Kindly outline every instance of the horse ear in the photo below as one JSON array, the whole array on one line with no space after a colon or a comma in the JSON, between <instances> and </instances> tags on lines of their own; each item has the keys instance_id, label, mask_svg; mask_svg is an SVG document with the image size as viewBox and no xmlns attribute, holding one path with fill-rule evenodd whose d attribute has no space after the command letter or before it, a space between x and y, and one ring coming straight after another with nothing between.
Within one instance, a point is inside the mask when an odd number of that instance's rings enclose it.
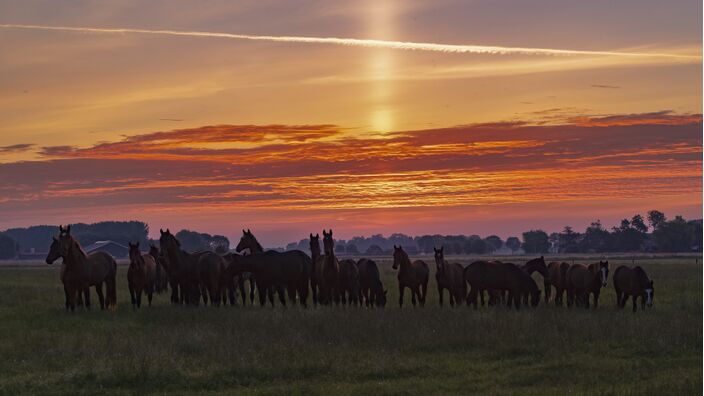
<instances>
[{"instance_id":1,"label":"horse ear","mask_svg":"<svg viewBox=\"0 0 704 396\"><path fill-rule=\"evenodd\" d=\"M62 225L59 225L59 229L60 233L63 233L64 230Z\"/></svg>"},{"instance_id":2,"label":"horse ear","mask_svg":"<svg viewBox=\"0 0 704 396\"><path fill-rule=\"evenodd\" d=\"M319 234L317 232L316 234L316 238L319 238Z\"/></svg>"},{"instance_id":3,"label":"horse ear","mask_svg":"<svg viewBox=\"0 0 704 396\"><path fill-rule=\"evenodd\" d=\"M160 234L163 235L164 233L163 229L160 228Z\"/></svg>"},{"instance_id":4,"label":"horse ear","mask_svg":"<svg viewBox=\"0 0 704 396\"><path fill-rule=\"evenodd\" d=\"M137 243L136 241L135 247L139 248L140 244L139 240Z\"/></svg>"},{"instance_id":5,"label":"horse ear","mask_svg":"<svg viewBox=\"0 0 704 396\"><path fill-rule=\"evenodd\" d=\"M541 259L544 260L544 256L541 255Z\"/></svg>"},{"instance_id":6,"label":"horse ear","mask_svg":"<svg viewBox=\"0 0 704 396\"><path fill-rule=\"evenodd\" d=\"M310 239L313 239L313 235L314 234L310 233Z\"/></svg>"},{"instance_id":7,"label":"horse ear","mask_svg":"<svg viewBox=\"0 0 704 396\"><path fill-rule=\"evenodd\" d=\"M247 233L248 235L252 235L251 230L249 229L247 229Z\"/></svg>"},{"instance_id":8,"label":"horse ear","mask_svg":"<svg viewBox=\"0 0 704 396\"><path fill-rule=\"evenodd\" d=\"M66 229L66 233L69 234L70 234L70 231L71 227L69 224Z\"/></svg>"}]
</instances>

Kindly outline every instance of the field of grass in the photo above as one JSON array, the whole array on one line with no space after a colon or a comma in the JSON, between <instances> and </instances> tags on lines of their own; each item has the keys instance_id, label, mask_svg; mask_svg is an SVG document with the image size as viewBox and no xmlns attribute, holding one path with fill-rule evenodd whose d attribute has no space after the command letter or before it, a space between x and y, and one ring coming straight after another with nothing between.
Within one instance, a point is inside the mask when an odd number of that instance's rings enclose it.
<instances>
[{"instance_id":1,"label":"field of grass","mask_svg":"<svg viewBox=\"0 0 704 396\"><path fill-rule=\"evenodd\" d=\"M645 312L617 311L610 278L597 310L571 309L543 305L518 312L501 307L473 309L438 307L433 268L426 307L411 309L408 293L405 307L399 310L396 277L388 260L379 262L390 296L386 309L336 308L205 307L191 308L170 306L167 295L156 296L154 306L134 313L129 302L125 266L119 268L118 311L113 314L95 309L97 299L92 291L93 310L67 314L57 266L0 267L0 393L117 394L151 393L324 394L567 394L699 394L702 388L702 258L638 258L655 283L655 307ZM612 272L620 263L632 264L630 260L610 260ZM515 257L511 261L521 263L526 258Z\"/></svg>"}]
</instances>

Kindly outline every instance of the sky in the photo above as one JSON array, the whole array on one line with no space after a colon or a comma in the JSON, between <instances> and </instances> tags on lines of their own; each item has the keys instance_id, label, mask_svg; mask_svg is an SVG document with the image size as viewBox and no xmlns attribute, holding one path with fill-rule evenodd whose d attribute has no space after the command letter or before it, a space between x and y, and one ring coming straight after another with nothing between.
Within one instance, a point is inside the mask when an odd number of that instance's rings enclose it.
<instances>
[{"instance_id":1,"label":"sky","mask_svg":"<svg viewBox=\"0 0 704 396\"><path fill-rule=\"evenodd\" d=\"M566 225L582 228L598 218L609 227L624 218L653 209L700 219L702 210L702 1L622 1L618 2L514 1L210 1L206 3L183 1L0 1L0 229L19 226L136 219L148 222L153 230L186 228L238 238L242 228L250 228L266 246L280 246L332 227L338 239L379 233L517 235L532 228L558 232Z\"/></svg>"}]
</instances>

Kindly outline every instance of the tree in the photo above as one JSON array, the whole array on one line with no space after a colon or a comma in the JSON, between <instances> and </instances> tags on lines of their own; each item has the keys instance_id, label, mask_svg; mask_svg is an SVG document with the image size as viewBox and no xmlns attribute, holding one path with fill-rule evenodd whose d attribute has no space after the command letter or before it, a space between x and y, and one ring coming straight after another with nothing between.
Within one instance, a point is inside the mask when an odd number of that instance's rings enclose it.
<instances>
[{"instance_id":1,"label":"tree","mask_svg":"<svg viewBox=\"0 0 704 396\"><path fill-rule=\"evenodd\" d=\"M0 233L0 259L11 259L16 257L17 253L17 244L15 240L9 236L4 233Z\"/></svg>"},{"instance_id":2,"label":"tree","mask_svg":"<svg viewBox=\"0 0 704 396\"><path fill-rule=\"evenodd\" d=\"M357 246L354 244L347 244L346 249L345 249L347 254L355 255L359 254L359 252Z\"/></svg>"},{"instance_id":3,"label":"tree","mask_svg":"<svg viewBox=\"0 0 704 396\"><path fill-rule=\"evenodd\" d=\"M548 236L546 232L542 230L531 230L523 233L523 248L526 253L547 253L549 249L549 245Z\"/></svg>"},{"instance_id":4,"label":"tree","mask_svg":"<svg viewBox=\"0 0 704 396\"><path fill-rule=\"evenodd\" d=\"M384 253L383 249L378 245L374 244L374 245L369 246L365 252L366 255L377 256L383 255Z\"/></svg>"},{"instance_id":5,"label":"tree","mask_svg":"<svg viewBox=\"0 0 704 396\"><path fill-rule=\"evenodd\" d=\"M345 252L345 245L341 243L338 242L334 247L334 251L335 253L344 254Z\"/></svg>"},{"instance_id":6,"label":"tree","mask_svg":"<svg viewBox=\"0 0 704 396\"><path fill-rule=\"evenodd\" d=\"M604 228L599 220L591 223L587 228L581 241L581 250L584 252L606 252L611 250L612 244L611 236L608 231Z\"/></svg>"},{"instance_id":7,"label":"tree","mask_svg":"<svg viewBox=\"0 0 704 396\"><path fill-rule=\"evenodd\" d=\"M486 242L487 246L487 250L492 251L492 252L498 250L503 246L503 242L501 238L495 235L492 235L487 237L483 240Z\"/></svg>"},{"instance_id":8,"label":"tree","mask_svg":"<svg viewBox=\"0 0 704 396\"><path fill-rule=\"evenodd\" d=\"M521 247L521 243L519 239L516 237L508 237L506 241L506 246L510 249L512 253L515 253Z\"/></svg>"},{"instance_id":9,"label":"tree","mask_svg":"<svg viewBox=\"0 0 704 396\"><path fill-rule=\"evenodd\" d=\"M692 239L692 229L684 219L682 216L676 216L674 220L662 222L657 229L653 232L653 237L658 250L665 252L679 252L690 251L692 247L691 243Z\"/></svg>"},{"instance_id":10,"label":"tree","mask_svg":"<svg viewBox=\"0 0 704 396\"><path fill-rule=\"evenodd\" d=\"M656 230L666 223L666 219L665 214L662 212L655 210L651 210L650 212L649 210L647 217L648 217L648 221L653 229Z\"/></svg>"},{"instance_id":11,"label":"tree","mask_svg":"<svg viewBox=\"0 0 704 396\"><path fill-rule=\"evenodd\" d=\"M483 239L479 238L475 238L470 241L470 249L471 253L476 254L482 254L486 253L487 249L487 244Z\"/></svg>"},{"instance_id":12,"label":"tree","mask_svg":"<svg viewBox=\"0 0 704 396\"><path fill-rule=\"evenodd\" d=\"M648 232L648 227L645 223L644 219L643 218L640 214L636 214L638 215L633 216L630 223L632 228L636 229L639 232L644 234Z\"/></svg>"},{"instance_id":13,"label":"tree","mask_svg":"<svg viewBox=\"0 0 704 396\"><path fill-rule=\"evenodd\" d=\"M574 232L571 226L565 226L562 233L559 234L559 251L567 253L574 253L579 252L579 244L578 244L581 234Z\"/></svg>"}]
</instances>

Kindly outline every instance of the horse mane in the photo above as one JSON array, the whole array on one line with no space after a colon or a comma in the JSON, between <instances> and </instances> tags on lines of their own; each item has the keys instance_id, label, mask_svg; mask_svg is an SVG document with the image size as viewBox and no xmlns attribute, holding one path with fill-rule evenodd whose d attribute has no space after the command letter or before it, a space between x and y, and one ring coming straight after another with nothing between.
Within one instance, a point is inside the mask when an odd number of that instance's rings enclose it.
<instances>
[{"instance_id":1,"label":"horse mane","mask_svg":"<svg viewBox=\"0 0 704 396\"><path fill-rule=\"evenodd\" d=\"M78 251L82 256L83 258L87 258L88 255L87 254L83 249L79 242L71 235L68 236L71 238L71 245L72 249L78 250Z\"/></svg>"},{"instance_id":2,"label":"horse mane","mask_svg":"<svg viewBox=\"0 0 704 396\"><path fill-rule=\"evenodd\" d=\"M399 264L401 265L405 264L409 266L412 264L410 259L408 255L403 249L397 251L402 253L401 260L402 262Z\"/></svg>"}]
</instances>

